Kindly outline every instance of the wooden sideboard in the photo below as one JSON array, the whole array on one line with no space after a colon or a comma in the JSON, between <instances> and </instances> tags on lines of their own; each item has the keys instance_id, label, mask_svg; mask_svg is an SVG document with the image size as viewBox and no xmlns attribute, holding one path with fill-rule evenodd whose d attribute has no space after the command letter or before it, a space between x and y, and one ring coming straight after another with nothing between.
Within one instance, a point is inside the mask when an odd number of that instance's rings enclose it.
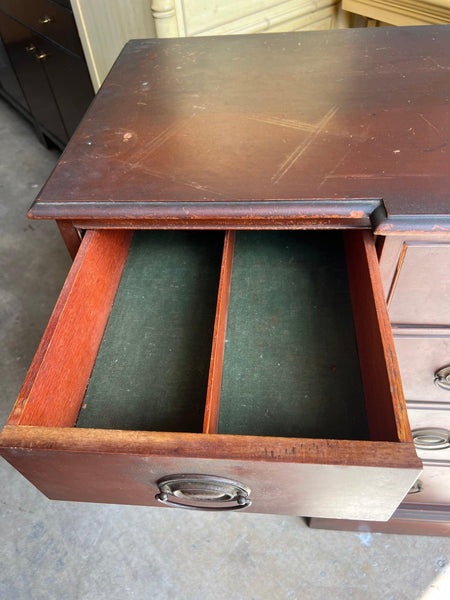
<instances>
[{"instance_id":1,"label":"wooden sideboard","mask_svg":"<svg viewBox=\"0 0 450 600\"><path fill-rule=\"evenodd\" d=\"M357 522L387 522L394 512L427 506L426 530L434 513L445 524L448 450L445 437L446 393L446 301L450 283L442 265L449 247L448 165L450 28L441 27L373 29L132 41L126 46L30 212L32 218L55 219L75 260L26 380L0 439L2 455L50 498L293 514L313 517L313 525L344 527ZM416 430L435 428L438 417L442 450L415 449L437 442L436 434ZM425 366L415 352L423 344L431 358ZM429 453L442 457L430 467ZM407 383L405 403L400 372Z\"/></svg>"}]
</instances>

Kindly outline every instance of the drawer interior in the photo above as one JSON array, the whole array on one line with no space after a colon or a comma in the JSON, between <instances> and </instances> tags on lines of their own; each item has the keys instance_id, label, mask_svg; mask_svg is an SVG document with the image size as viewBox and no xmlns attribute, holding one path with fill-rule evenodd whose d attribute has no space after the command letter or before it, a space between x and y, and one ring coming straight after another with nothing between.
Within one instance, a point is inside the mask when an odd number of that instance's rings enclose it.
<instances>
[{"instance_id":1,"label":"drawer interior","mask_svg":"<svg viewBox=\"0 0 450 600\"><path fill-rule=\"evenodd\" d=\"M274 435L284 437L351 439L368 439L367 423L342 235L341 231L249 231L237 233L236 237L231 284L218 429L219 433L250 435Z\"/></svg>"},{"instance_id":2,"label":"drawer interior","mask_svg":"<svg viewBox=\"0 0 450 600\"><path fill-rule=\"evenodd\" d=\"M223 236L214 232L168 231L142 231L135 234L78 419L78 427L164 431L201 432L202 428L223 243Z\"/></svg>"},{"instance_id":3,"label":"drawer interior","mask_svg":"<svg viewBox=\"0 0 450 600\"><path fill-rule=\"evenodd\" d=\"M369 440L368 428L352 310L342 231L244 231L233 234L233 249L222 256L224 232L186 231L141 231L135 233L116 296L77 421L77 427L158 431L201 432L206 409L212 404L218 413L218 424L207 432L246 435ZM215 320L222 320L222 350L212 344ZM222 380L216 392L208 388L209 364L215 373L209 377ZM219 292L220 273L230 272L231 285Z\"/></svg>"},{"instance_id":4,"label":"drawer interior","mask_svg":"<svg viewBox=\"0 0 450 600\"><path fill-rule=\"evenodd\" d=\"M251 490L251 511L329 517L385 520L389 518L422 470L416 454L407 417L372 234L366 231L141 231L119 230L87 230L8 422L0 436L0 454L50 498L126 504L157 505L158 481L169 476L198 474L240 482Z\"/></svg>"}]
</instances>

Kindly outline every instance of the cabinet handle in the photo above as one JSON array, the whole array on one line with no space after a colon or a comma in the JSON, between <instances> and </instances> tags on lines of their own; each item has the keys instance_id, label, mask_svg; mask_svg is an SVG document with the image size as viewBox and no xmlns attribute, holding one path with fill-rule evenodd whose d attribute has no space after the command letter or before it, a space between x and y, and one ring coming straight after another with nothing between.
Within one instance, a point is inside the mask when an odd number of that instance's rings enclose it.
<instances>
[{"instance_id":1,"label":"cabinet handle","mask_svg":"<svg viewBox=\"0 0 450 600\"><path fill-rule=\"evenodd\" d=\"M54 21L54 19L46 15L45 15L39 19L38 20L39 23L42 24L46 24L50 23Z\"/></svg>"},{"instance_id":2,"label":"cabinet handle","mask_svg":"<svg viewBox=\"0 0 450 600\"><path fill-rule=\"evenodd\" d=\"M43 51L36 51L35 55L37 60L41 60L39 61L46 59L50 54Z\"/></svg>"},{"instance_id":3,"label":"cabinet handle","mask_svg":"<svg viewBox=\"0 0 450 600\"><path fill-rule=\"evenodd\" d=\"M249 497L250 489L242 484L221 477L199 474L181 474L163 478L157 482L160 492L154 496L156 500L169 506L193 510L224 511L244 509L251 505Z\"/></svg>"},{"instance_id":4,"label":"cabinet handle","mask_svg":"<svg viewBox=\"0 0 450 600\"><path fill-rule=\"evenodd\" d=\"M434 383L439 387L445 390L450 391L450 365L447 365L436 371L434 375Z\"/></svg>"},{"instance_id":5,"label":"cabinet handle","mask_svg":"<svg viewBox=\"0 0 450 600\"><path fill-rule=\"evenodd\" d=\"M417 480L413 486L411 488L408 493L408 495L416 494L422 492L423 490L423 484L421 480Z\"/></svg>"},{"instance_id":6,"label":"cabinet handle","mask_svg":"<svg viewBox=\"0 0 450 600\"><path fill-rule=\"evenodd\" d=\"M35 46L36 45L32 43L25 47L27 52L33 52L37 60L41 61L47 58L50 54L40 50Z\"/></svg>"},{"instance_id":7,"label":"cabinet handle","mask_svg":"<svg viewBox=\"0 0 450 600\"><path fill-rule=\"evenodd\" d=\"M412 434L415 446L419 449L430 450L436 450L445 449L450 447L450 433L448 430L441 428L420 428L412 431Z\"/></svg>"}]
</instances>

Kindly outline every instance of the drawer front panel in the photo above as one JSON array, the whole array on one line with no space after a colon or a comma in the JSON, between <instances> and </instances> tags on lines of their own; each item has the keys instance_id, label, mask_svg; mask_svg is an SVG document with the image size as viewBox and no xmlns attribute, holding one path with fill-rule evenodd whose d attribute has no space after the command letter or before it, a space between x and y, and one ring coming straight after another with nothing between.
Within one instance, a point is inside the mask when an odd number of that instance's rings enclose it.
<instances>
[{"instance_id":1,"label":"drawer front panel","mask_svg":"<svg viewBox=\"0 0 450 600\"><path fill-rule=\"evenodd\" d=\"M422 487L417 493L409 493L405 498L403 504L437 504L441 505L450 503L450 466L439 462L436 466L432 463L427 461L424 465L424 470L417 483Z\"/></svg>"},{"instance_id":2,"label":"drawer front panel","mask_svg":"<svg viewBox=\"0 0 450 600\"><path fill-rule=\"evenodd\" d=\"M69 138L73 133L81 120L93 96L92 85L85 64L84 59L62 49L55 44L41 37L35 36L35 43L39 50L47 55L42 65L51 88L51 92L55 100Z\"/></svg>"},{"instance_id":3,"label":"drawer front panel","mask_svg":"<svg viewBox=\"0 0 450 600\"><path fill-rule=\"evenodd\" d=\"M264 513L360 519L388 520L403 496L411 486L416 476L413 470L364 466L310 464L280 460L248 460L192 458L182 456L140 455L129 453L123 448L113 452L87 452L27 449L14 448L1 453L10 463L51 499L154 506L163 506L155 498L160 491L156 482L171 475L199 474L230 479L248 488L251 505L245 511ZM277 452L276 445L266 440L268 456ZM106 437L115 433L107 432Z\"/></svg>"},{"instance_id":4,"label":"drawer front panel","mask_svg":"<svg viewBox=\"0 0 450 600\"><path fill-rule=\"evenodd\" d=\"M435 384L435 374L445 367L450 365L450 329L448 336L436 337L425 337L420 335L412 336L397 336L394 329L394 338L399 364L403 387L407 401L428 401L449 403L450 409L450 384L448 390Z\"/></svg>"},{"instance_id":5,"label":"drawer front panel","mask_svg":"<svg viewBox=\"0 0 450 600\"><path fill-rule=\"evenodd\" d=\"M436 326L450 325L450 280L447 267L450 263L450 243L414 242L410 241L405 243L399 259L396 276L389 297L389 311L391 322L395 324L412 324Z\"/></svg>"},{"instance_id":6,"label":"drawer front panel","mask_svg":"<svg viewBox=\"0 0 450 600\"><path fill-rule=\"evenodd\" d=\"M83 53L75 21L72 12L52 2L45 0L0 0L0 9L33 30L52 40L71 51L83 57Z\"/></svg>"}]
</instances>

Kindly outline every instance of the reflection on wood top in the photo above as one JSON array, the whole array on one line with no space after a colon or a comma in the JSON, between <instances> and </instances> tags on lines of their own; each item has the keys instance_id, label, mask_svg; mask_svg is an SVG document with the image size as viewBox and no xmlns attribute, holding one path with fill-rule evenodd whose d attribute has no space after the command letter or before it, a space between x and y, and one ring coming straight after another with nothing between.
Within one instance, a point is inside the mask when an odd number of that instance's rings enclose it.
<instances>
[{"instance_id":1,"label":"reflection on wood top","mask_svg":"<svg viewBox=\"0 0 450 600\"><path fill-rule=\"evenodd\" d=\"M406 28L379 28L242 36L137 40L127 44L30 213L33 217L77 219L116 225L127 221L132 226L234 226L301 225L301 217L322 226L345 225L349 218L357 226L378 226L381 230L450 228L450 105L450 25Z\"/></svg>"}]
</instances>

